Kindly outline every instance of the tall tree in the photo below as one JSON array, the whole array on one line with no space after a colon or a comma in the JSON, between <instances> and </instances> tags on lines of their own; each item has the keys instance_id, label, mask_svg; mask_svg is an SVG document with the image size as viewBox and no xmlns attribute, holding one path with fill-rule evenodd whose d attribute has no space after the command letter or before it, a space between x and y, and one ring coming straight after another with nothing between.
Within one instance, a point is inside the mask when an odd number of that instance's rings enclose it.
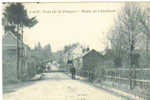
<instances>
[{"instance_id":1,"label":"tall tree","mask_svg":"<svg viewBox=\"0 0 150 100\"><path fill-rule=\"evenodd\" d=\"M132 3L126 3L126 4L122 10L121 11L120 15L118 16L118 20L117 22L119 26L115 26L115 28L114 26L115 32L113 32L113 37L112 35L111 40L115 43L112 43L113 47L116 42L116 48L121 50L122 48L123 50L128 52L129 63L130 67L134 66L132 65L133 55L135 53L135 49L139 47L139 38L142 33L141 32L141 24L139 22L139 9L140 9L136 4Z\"/></svg>"},{"instance_id":2,"label":"tall tree","mask_svg":"<svg viewBox=\"0 0 150 100\"><path fill-rule=\"evenodd\" d=\"M50 60L50 59L52 55L51 49L51 45L49 44L48 44L43 48L42 53L43 55L45 60Z\"/></svg>"},{"instance_id":3,"label":"tall tree","mask_svg":"<svg viewBox=\"0 0 150 100\"><path fill-rule=\"evenodd\" d=\"M117 46L115 47L119 48L126 50L128 55L128 65L130 69L129 75L131 78L129 79L132 79L133 74L132 76L131 73L132 75L132 68L133 70L135 65L137 68L138 63L138 59L140 56L140 55L136 53L137 48L139 51L140 38L142 34L143 36L143 30L142 32L143 27L141 26L143 26L139 19L139 15L141 14L140 9L140 7L135 3L126 3L122 10L121 11L120 15L118 17L118 22L117 22L119 26L119 28L116 26L114 27L115 31L113 34L115 35L110 39L113 40L113 38L116 43L117 41L117 44L121 43L122 44L118 47ZM132 80L131 80L130 81L130 88L132 89L133 87ZM115 34L118 33L119 33L119 35ZM112 45L114 45L113 42Z\"/></svg>"}]
</instances>

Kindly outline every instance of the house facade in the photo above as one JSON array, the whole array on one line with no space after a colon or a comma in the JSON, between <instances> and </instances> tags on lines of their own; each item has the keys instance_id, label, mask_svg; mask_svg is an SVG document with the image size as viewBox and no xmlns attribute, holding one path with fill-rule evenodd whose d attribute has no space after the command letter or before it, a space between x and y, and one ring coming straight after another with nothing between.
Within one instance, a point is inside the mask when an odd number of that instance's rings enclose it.
<instances>
[{"instance_id":1,"label":"house facade","mask_svg":"<svg viewBox=\"0 0 150 100\"><path fill-rule=\"evenodd\" d=\"M17 46L17 38L13 33L9 32L8 32L4 34L2 38L2 49L3 65L3 79L4 81L11 80L17 80L17 49L18 51ZM20 40L18 40L18 46L20 50L19 49L20 53L19 51L20 54L19 59L19 69L20 75L25 76L25 74L28 74L30 73L27 73L29 68L30 67L34 65L30 63L34 60L31 60L31 51L29 47Z\"/></svg>"},{"instance_id":2,"label":"house facade","mask_svg":"<svg viewBox=\"0 0 150 100\"><path fill-rule=\"evenodd\" d=\"M89 71L91 71L95 73L96 73L96 72L99 66L100 67L100 65L99 65L101 61L102 63L104 59L102 58L104 58L103 55L96 51L96 50L93 49L91 50L82 56L82 62L81 75L83 76L87 76Z\"/></svg>"}]
</instances>

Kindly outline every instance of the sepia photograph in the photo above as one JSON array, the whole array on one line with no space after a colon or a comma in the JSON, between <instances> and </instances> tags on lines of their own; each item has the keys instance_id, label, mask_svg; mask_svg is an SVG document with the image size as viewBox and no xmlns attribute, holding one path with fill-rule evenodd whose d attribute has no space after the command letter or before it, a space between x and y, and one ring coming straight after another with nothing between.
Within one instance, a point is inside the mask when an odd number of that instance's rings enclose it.
<instances>
[{"instance_id":1,"label":"sepia photograph","mask_svg":"<svg viewBox=\"0 0 150 100\"><path fill-rule=\"evenodd\" d=\"M102 2L97 2L3 2L2 5L2 56L2 100L150 100L150 2Z\"/></svg>"}]
</instances>

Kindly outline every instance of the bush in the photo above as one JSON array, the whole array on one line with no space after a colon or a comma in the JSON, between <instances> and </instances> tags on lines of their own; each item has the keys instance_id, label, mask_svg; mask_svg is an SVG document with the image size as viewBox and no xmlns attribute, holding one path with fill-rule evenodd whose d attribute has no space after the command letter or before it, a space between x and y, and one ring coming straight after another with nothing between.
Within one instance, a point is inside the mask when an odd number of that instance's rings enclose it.
<instances>
[{"instance_id":1,"label":"bush","mask_svg":"<svg viewBox=\"0 0 150 100\"><path fill-rule=\"evenodd\" d=\"M139 65L139 62L140 54L136 53L132 55L132 60L131 61L132 65L135 65L138 69Z\"/></svg>"},{"instance_id":2,"label":"bush","mask_svg":"<svg viewBox=\"0 0 150 100\"><path fill-rule=\"evenodd\" d=\"M122 61L121 57L115 57L114 60L114 64L117 68L122 66Z\"/></svg>"}]
</instances>

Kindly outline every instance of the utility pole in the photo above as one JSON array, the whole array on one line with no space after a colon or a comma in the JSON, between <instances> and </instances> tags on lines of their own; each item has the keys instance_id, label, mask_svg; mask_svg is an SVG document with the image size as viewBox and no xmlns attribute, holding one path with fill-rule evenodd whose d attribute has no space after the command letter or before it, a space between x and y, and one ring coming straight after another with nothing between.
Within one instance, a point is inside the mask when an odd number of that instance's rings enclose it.
<instances>
[{"instance_id":1,"label":"utility pole","mask_svg":"<svg viewBox=\"0 0 150 100\"><path fill-rule=\"evenodd\" d=\"M19 26L17 24L17 79L20 80L20 70L19 66L20 56L20 51L19 38Z\"/></svg>"},{"instance_id":2,"label":"utility pole","mask_svg":"<svg viewBox=\"0 0 150 100\"><path fill-rule=\"evenodd\" d=\"M21 44L20 59L21 59L20 65L21 63L20 69L22 74L20 74L21 78L22 81L24 77L24 76L22 68L24 67L24 63L23 65L24 61L23 59L24 57L24 49L23 36L23 24L21 24L21 34L22 32L21 36L22 35L21 39L20 39L22 43Z\"/></svg>"}]
</instances>

